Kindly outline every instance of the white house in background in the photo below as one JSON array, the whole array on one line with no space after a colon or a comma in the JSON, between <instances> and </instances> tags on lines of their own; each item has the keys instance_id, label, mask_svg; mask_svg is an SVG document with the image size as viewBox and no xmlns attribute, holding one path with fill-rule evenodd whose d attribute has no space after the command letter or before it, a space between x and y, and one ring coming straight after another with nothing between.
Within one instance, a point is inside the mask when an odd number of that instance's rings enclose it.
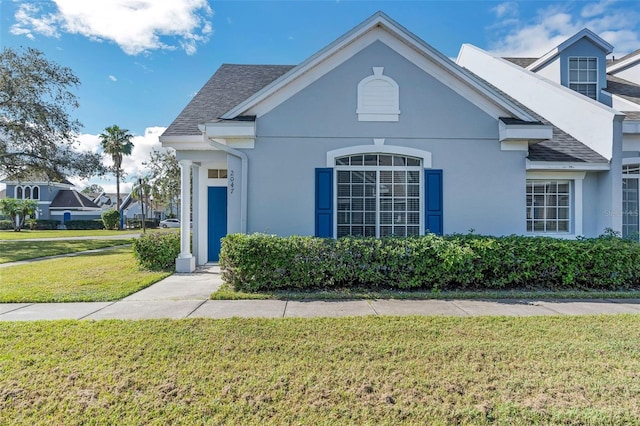
<instances>
[{"instance_id":1,"label":"white house in background","mask_svg":"<svg viewBox=\"0 0 640 426\"><path fill-rule=\"evenodd\" d=\"M589 31L537 62L537 74L471 46L464 46L457 64L380 11L299 65L222 65L160 137L163 146L175 148L182 172L182 216L193 219L193 254L189 244L189 227L181 228L181 253L177 261L178 272L192 271L196 265L218 260L221 238L228 233L262 232L283 235L299 234L335 238L354 234L378 237L469 232L497 235L547 235L567 238L599 235L607 228L623 231L623 164L633 188L634 158L633 119L606 104L604 65L609 45ZM553 69L570 74L566 83L587 96L564 87L559 73L556 83L543 73ZM634 209L631 188L624 209ZM578 58L556 63L556 57ZM631 222L625 223L627 233L634 231ZM496 73L509 82L496 81Z\"/></svg>"}]
</instances>

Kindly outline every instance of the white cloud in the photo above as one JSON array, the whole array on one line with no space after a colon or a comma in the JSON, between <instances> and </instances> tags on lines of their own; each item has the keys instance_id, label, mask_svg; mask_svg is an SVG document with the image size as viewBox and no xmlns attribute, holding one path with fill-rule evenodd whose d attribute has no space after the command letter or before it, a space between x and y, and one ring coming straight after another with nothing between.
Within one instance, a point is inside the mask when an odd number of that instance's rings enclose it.
<instances>
[{"instance_id":1,"label":"white cloud","mask_svg":"<svg viewBox=\"0 0 640 426\"><path fill-rule=\"evenodd\" d=\"M501 3L490 10L495 13L497 18L500 19L507 17L512 17L518 15L518 4L512 1Z\"/></svg>"},{"instance_id":2,"label":"white cloud","mask_svg":"<svg viewBox=\"0 0 640 426\"><path fill-rule=\"evenodd\" d=\"M164 131L166 127L147 127L145 131L144 135L136 136L132 138L133 147L132 154L123 158L122 166L126 175L121 181L121 192L125 192L129 191L139 172L144 176L147 172L142 163L149 160L151 151L155 149L163 150L158 138ZM88 180L74 179L69 179L80 189L94 183L101 185L108 192L115 192L115 177L109 175L101 178L97 177ZM100 141L99 135L89 134L81 134L77 139L80 150L88 150L94 152L101 152ZM104 164L108 166L113 164L111 158L105 154L104 159Z\"/></svg>"},{"instance_id":3,"label":"white cloud","mask_svg":"<svg viewBox=\"0 0 640 426\"><path fill-rule=\"evenodd\" d=\"M108 76L108 77L111 81L116 82L117 80L117 78L115 76L111 75Z\"/></svg>"},{"instance_id":4,"label":"white cloud","mask_svg":"<svg viewBox=\"0 0 640 426\"><path fill-rule=\"evenodd\" d=\"M147 0L93 0L89 1L67 0L53 0L58 9L53 12L48 12L32 3L22 3L15 16L16 22L10 29L13 34L26 36L32 38L37 34L49 37L59 37L61 32L82 35L94 41L110 41L116 43L127 54L134 55L155 49L174 50L180 47L188 54L196 53L198 44L207 42L213 31L211 24L208 19L214 14L206 0L173 0L169 1Z\"/></svg>"},{"instance_id":5,"label":"white cloud","mask_svg":"<svg viewBox=\"0 0 640 426\"><path fill-rule=\"evenodd\" d=\"M638 26L640 19L639 13L629 7L630 2L622 3L610 0L603 1L588 4L579 10L573 10L574 3L563 3L551 4L545 8L538 11L535 17L527 21L511 21L505 26L504 20L491 26L486 29L494 32L498 25L502 27L500 32L494 35L499 38L489 45L489 49L492 53L502 56L540 57L565 40L584 28L589 28L614 46L616 55L623 54L635 49L640 45L640 35L638 31ZM497 17L499 11L495 10Z\"/></svg>"}]
</instances>

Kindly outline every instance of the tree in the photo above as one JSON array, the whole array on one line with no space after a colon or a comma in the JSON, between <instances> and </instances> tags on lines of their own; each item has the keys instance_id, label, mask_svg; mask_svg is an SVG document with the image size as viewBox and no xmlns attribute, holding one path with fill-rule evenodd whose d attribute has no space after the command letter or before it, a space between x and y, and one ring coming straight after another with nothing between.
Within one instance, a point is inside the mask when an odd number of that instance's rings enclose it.
<instances>
[{"instance_id":1,"label":"tree","mask_svg":"<svg viewBox=\"0 0 640 426\"><path fill-rule=\"evenodd\" d=\"M79 81L71 69L47 60L42 52L31 48L18 51L11 48L4 48L0 53L0 177L10 177L14 179L43 175L52 180L58 180L71 175L87 178L103 171L101 159L97 153L77 151L76 137L81 126L78 121L70 117L69 111L78 107L77 97L70 91L80 85Z\"/></svg>"},{"instance_id":2,"label":"tree","mask_svg":"<svg viewBox=\"0 0 640 426\"><path fill-rule=\"evenodd\" d=\"M149 177L146 176L141 178L136 178L136 179L132 187L132 198L144 204L145 213L144 218L148 217L149 215L150 196L153 194L153 189L151 185Z\"/></svg>"},{"instance_id":3,"label":"tree","mask_svg":"<svg viewBox=\"0 0 640 426\"><path fill-rule=\"evenodd\" d=\"M26 216L34 216L37 206L37 201L28 199L3 198L5 199L0 199L0 211L13 221L14 231L20 231L25 220Z\"/></svg>"},{"instance_id":4,"label":"tree","mask_svg":"<svg viewBox=\"0 0 640 426\"><path fill-rule=\"evenodd\" d=\"M177 206L177 201L181 191L180 180L180 169L174 150L168 150L164 152L154 149L150 154L150 160L142 164L148 167L150 172L149 179L151 183L152 193L155 202L161 203L169 206L170 212L173 213L174 206Z\"/></svg>"},{"instance_id":5,"label":"tree","mask_svg":"<svg viewBox=\"0 0 640 426\"><path fill-rule=\"evenodd\" d=\"M104 192L104 188L101 186L97 184L91 184L83 189L81 192L83 194L99 194L103 192Z\"/></svg>"},{"instance_id":6,"label":"tree","mask_svg":"<svg viewBox=\"0 0 640 426\"><path fill-rule=\"evenodd\" d=\"M122 169L122 160L124 155L131 155L133 144L131 141L132 136L127 129L122 129L116 125L105 128L105 131L100 135L101 145L105 153L111 156L113 163L111 170L115 175L116 179L116 210L120 211L120 178L124 173Z\"/></svg>"}]
</instances>

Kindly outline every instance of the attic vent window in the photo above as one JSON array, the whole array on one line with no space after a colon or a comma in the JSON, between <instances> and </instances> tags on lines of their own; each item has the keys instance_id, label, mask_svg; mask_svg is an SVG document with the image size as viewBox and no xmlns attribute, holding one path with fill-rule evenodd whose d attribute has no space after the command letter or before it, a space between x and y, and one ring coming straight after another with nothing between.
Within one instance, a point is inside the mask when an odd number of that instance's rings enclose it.
<instances>
[{"instance_id":1,"label":"attic vent window","mask_svg":"<svg viewBox=\"0 0 640 426\"><path fill-rule=\"evenodd\" d=\"M394 80L387 76L383 75L384 67L373 67L373 75L365 78L359 82L357 89L357 109L358 121L372 121L395 122L399 121L399 86Z\"/></svg>"}]
</instances>

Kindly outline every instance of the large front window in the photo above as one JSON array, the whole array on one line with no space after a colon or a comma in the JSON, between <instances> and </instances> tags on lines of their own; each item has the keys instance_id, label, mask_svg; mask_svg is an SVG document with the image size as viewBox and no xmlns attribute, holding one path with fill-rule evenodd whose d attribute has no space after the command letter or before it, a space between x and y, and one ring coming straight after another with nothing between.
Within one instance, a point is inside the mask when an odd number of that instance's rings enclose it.
<instances>
[{"instance_id":1,"label":"large front window","mask_svg":"<svg viewBox=\"0 0 640 426\"><path fill-rule=\"evenodd\" d=\"M640 179L640 164L634 164L630 165L623 165L623 177L622 181L623 189L623 205L622 218L623 222L622 226L622 234L624 238L631 238L638 239L640 234L640 221L639 209L640 199L639 195Z\"/></svg>"},{"instance_id":2,"label":"large front window","mask_svg":"<svg viewBox=\"0 0 640 426\"><path fill-rule=\"evenodd\" d=\"M352 236L372 236L376 237L420 235L421 224L420 209L422 198L421 182L422 164L420 159L406 156L383 154L360 154L335 158L337 184L337 237Z\"/></svg>"},{"instance_id":3,"label":"large front window","mask_svg":"<svg viewBox=\"0 0 640 426\"><path fill-rule=\"evenodd\" d=\"M570 232L570 182L565 180L527 180L526 187L526 192L527 232L540 233L566 233Z\"/></svg>"},{"instance_id":4,"label":"large front window","mask_svg":"<svg viewBox=\"0 0 640 426\"><path fill-rule=\"evenodd\" d=\"M597 64L597 58L593 57L576 57L572 58L569 58L569 88L593 99L597 99L597 83L598 79Z\"/></svg>"}]
</instances>

